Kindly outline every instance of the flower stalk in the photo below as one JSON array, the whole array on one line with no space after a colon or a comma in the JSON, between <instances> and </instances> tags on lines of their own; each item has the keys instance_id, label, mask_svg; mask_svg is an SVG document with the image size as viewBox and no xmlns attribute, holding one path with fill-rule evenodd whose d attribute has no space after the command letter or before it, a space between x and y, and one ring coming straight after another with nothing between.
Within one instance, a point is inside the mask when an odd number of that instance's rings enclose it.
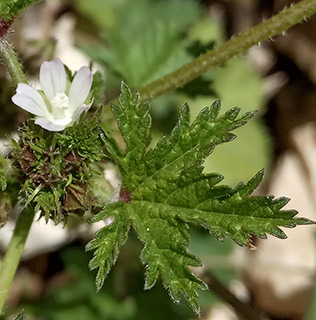
<instances>
[{"instance_id":1,"label":"flower stalk","mask_svg":"<svg viewBox=\"0 0 316 320\"><path fill-rule=\"evenodd\" d=\"M21 258L22 254L24 250L26 240L30 230L35 214L34 210L26 208L20 213L13 234L1 265L0 274L0 314L2 314L6 299L7 299L12 282Z\"/></svg>"},{"instance_id":2,"label":"flower stalk","mask_svg":"<svg viewBox=\"0 0 316 320\"><path fill-rule=\"evenodd\" d=\"M19 83L27 83L27 80L21 66L15 53L10 43L4 38L0 38L0 58L1 58L4 65L11 78L14 85L16 85Z\"/></svg>"}]
</instances>

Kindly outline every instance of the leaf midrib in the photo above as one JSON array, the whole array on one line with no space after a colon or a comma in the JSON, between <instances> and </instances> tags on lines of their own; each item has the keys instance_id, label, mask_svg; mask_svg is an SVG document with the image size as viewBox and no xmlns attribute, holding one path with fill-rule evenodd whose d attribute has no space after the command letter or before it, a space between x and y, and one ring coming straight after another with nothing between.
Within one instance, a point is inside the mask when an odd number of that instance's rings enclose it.
<instances>
[{"instance_id":1,"label":"leaf midrib","mask_svg":"<svg viewBox=\"0 0 316 320\"><path fill-rule=\"evenodd\" d=\"M245 215L240 215L231 213L227 213L211 211L197 209L197 206L193 208L189 208L185 207L168 204L157 202L153 202L145 200L132 200L131 204L136 203L146 203L152 205L158 206L159 207L163 207L165 210L167 206L168 207L171 208L167 211L174 212L174 208L179 209L183 209L181 210L186 211L189 213L193 211L203 214L207 213L211 216L229 217L229 219L233 219L231 218L238 219L242 219L240 218L256 220L259 222L266 222L266 220L271 220L271 222L275 222L279 223L286 222L292 222L296 224L298 224L301 222L305 221L304 219L300 218L285 218L283 219L279 217L275 218L274 219L273 215L270 217L260 217ZM179 216L180 220L181 219L181 215L180 217L177 213L173 215L172 216L172 217ZM280 226L282 226L281 223ZM308 222L307 220L306 223Z\"/></svg>"}]
</instances>

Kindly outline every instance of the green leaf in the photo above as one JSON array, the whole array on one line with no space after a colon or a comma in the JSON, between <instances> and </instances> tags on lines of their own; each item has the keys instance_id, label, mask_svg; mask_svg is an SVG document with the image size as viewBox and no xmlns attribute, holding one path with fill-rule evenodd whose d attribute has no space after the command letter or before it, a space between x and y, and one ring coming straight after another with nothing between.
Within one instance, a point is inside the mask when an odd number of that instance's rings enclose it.
<instances>
[{"instance_id":1,"label":"green leaf","mask_svg":"<svg viewBox=\"0 0 316 320\"><path fill-rule=\"evenodd\" d=\"M9 21L11 20L23 10L25 9L32 4L41 0L1 0L0 5L0 17L5 21Z\"/></svg>"},{"instance_id":2,"label":"green leaf","mask_svg":"<svg viewBox=\"0 0 316 320\"><path fill-rule=\"evenodd\" d=\"M182 293L186 297L194 311L199 312L199 307L197 301L198 289L206 289L205 284L195 277L187 266L200 266L199 259L188 252L190 224L203 226L219 240L229 237L238 244L252 247L251 238L253 234L263 238L268 234L285 239L285 234L279 227L293 227L300 224L308 224L312 222L303 218L295 218L297 212L293 210L281 211L289 199L283 198L275 199L271 196L255 197L251 195L263 178L262 170L246 184L241 183L234 188L217 184L224 178L216 173L203 174L203 161L218 144L232 141L236 136L230 132L244 125L254 116L255 112L248 112L239 116L240 108L233 108L220 115L220 101L214 102L211 107L204 108L193 123L190 123L190 111L187 104L181 108L179 120L169 136L162 137L154 148L147 151L150 123L148 103L139 104L139 94L133 95L123 84L120 105L112 108L114 114L118 120L118 125L126 145L125 152L117 152L118 146L108 134L103 138L110 152L114 150L113 157L121 169L122 180L121 201L109 205L96 217L97 221L112 216L114 221L98 233L96 238L88 244L88 249L96 249L90 268L99 268L97 279L97 288L102 285L105 277L114 263L120 246L126 241L128 231L131 224L144 246L141 257L143 263L146 267L146 276L145 289L151 288L160 276L173 301L178 302Z\"/></svg>"}]
</instances>

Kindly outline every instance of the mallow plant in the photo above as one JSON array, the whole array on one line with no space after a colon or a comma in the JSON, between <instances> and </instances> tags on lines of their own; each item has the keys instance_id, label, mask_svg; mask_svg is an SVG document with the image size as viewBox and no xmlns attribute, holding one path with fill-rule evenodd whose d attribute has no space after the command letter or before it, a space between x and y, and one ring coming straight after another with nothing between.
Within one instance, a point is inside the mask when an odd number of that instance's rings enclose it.
<instances>
[{"instance_id":1,"label":"mallow plant","mask_svg":"<svg viewBox=\"0 0 316 320\"><path fill-rule=\"evenodd\" d=\"M5 0L0 3L1 28L0 53L15 90L11 95L14 104L30 113L30 119L18 130L18 138L12 140L10 152L6 157L0 157L1 215L1 227L5 224L10 215L11 208L18 202L20 210L13 235L1 265L0 274L0 309L2 313L36 211L42 218L66 225L70 216L81 217L82 223L93 223L104 220L105 225L86 246L85 250L94 252L88 268L96 271L96 291L106 285L105 281L132 229L143 245L140 258L145 270L145 289L151 289L160 277L173 302L178 303L182 295L196 313L200 312L197 298L200 290L208 289L206 284L194 274L194 268L201 265L199 258L188 251L190 226L201 226L221 242L228 236L239 245L254 248L253 237L266 238L267 234L283 239L287 236L280 228L313 223L308 219L296 217L297 211L283 209L290 199L251 195L263 180L263 170L256 174L250 181L231 187L221 182L225 178L219 173L203 172L203 162L217 146L235 139L235 130L244 125L255 115L255 111L241 114L239 108L233 108L222 114L220 101L210 102L210 106L203 108L195 120L190 118L190 108L186 103L180 110L178 120L170 134L162 137L155 146L150 146L152 120L150 114L150 104L148 100L180 87L212 68L253 46L282 32L316 12L316 0L303 0L261 24L238 36L160 79L134 91L130 90L126 84L122 83L120 97L111 104L111 110L116 121L118 130L104 130L102 126L102 107L97 105L95 96L100 84L86 65L73 74L58 58L42 64L39 73L41 90L36 90L29 85L11 45L7 41L6 34L14 17L35 0ZM94 179L102 177L102 165L95 165L111 161L120 173L121 183L118 197L100 198Z\"/></svg>"}]
</instances>

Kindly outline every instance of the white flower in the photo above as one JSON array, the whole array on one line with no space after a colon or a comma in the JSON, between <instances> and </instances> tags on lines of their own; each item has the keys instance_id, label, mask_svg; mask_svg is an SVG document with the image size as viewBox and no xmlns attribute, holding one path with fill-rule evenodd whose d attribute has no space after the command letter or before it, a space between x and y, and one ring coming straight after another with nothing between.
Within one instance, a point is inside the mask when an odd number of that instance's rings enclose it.
<instances>
[{"instance_id":1,"label":"white flower","mask_svg":"<svg viewBox=\"0 0 316 320\"><path fill-rule=\"evenodd\" d=\"M27 84L19 83L16 90L16 94L12 97L12 101L21 108L35 115L36 117L35 123L47 130L52 131L60 131L70 126L79 119L82 112L87 111L93 103L86 105L85 102L88 97L92 84L93 76L88 67L83 67L78 71L73 80L70 87L67 84L67 78L64 66L60 59L57 58L49 62L45 62L41 65L40 72L40 82L44 95Z\"/></svg>"}]
</instances>

